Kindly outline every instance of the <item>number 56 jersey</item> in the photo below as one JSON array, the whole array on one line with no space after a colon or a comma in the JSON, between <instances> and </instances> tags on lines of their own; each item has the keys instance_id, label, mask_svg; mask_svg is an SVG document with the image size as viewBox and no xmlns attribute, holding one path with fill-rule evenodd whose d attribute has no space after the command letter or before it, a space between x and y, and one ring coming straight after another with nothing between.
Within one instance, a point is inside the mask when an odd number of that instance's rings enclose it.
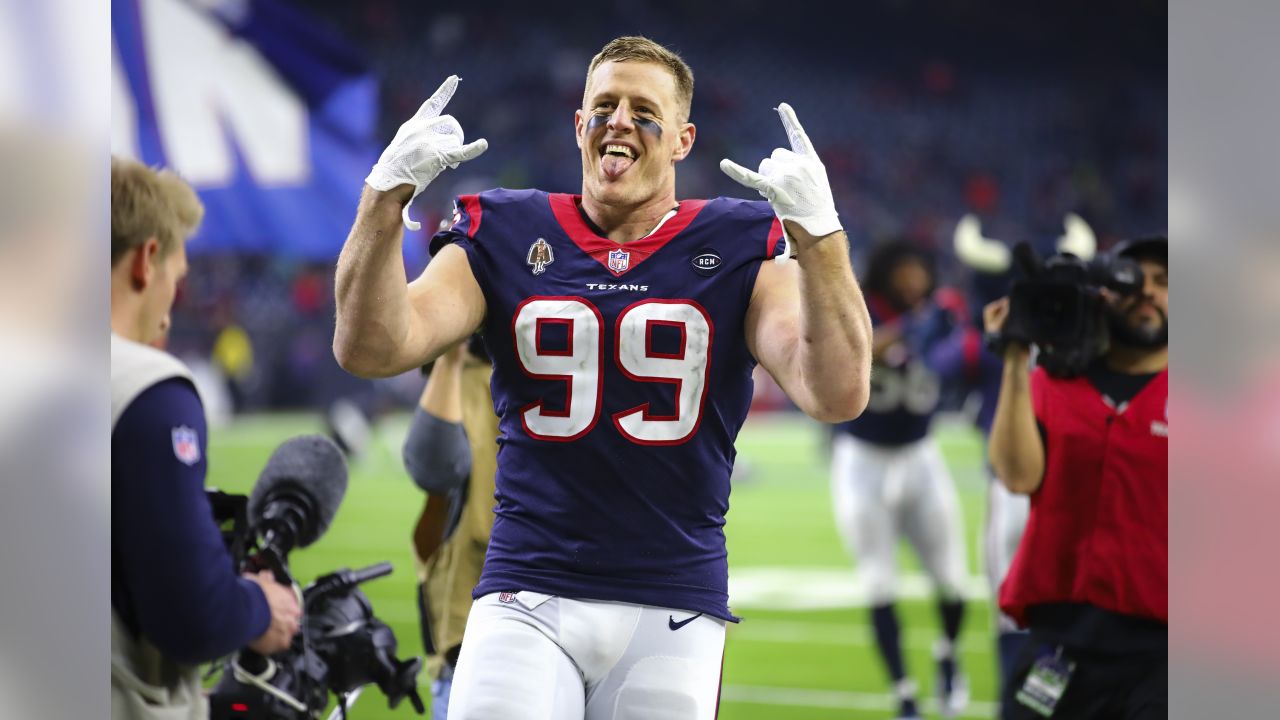
<instances>
[{"instance_id":1,"label":"number 56 jersey","mask_svg":"<svg viewBox=\"0 0 1280 720\"><path fill-rule=\"evenodd\" d=\"M754 361L745 343L744 321L761 262L783 252L782 229L767 203L733 199L687 200L647 237L622 244L595 235L579 210L577 196L530 191L496 190L458 198L453 226L433 237L433 245L454 242L464 250L488 304L482 331L493 360L492 393L500 423L495 518L483 572L473 596L512 590L676 608L733 620L727 605L727 556L724 534L735 440L751 402Z\"/></svg>"}]
</instances>

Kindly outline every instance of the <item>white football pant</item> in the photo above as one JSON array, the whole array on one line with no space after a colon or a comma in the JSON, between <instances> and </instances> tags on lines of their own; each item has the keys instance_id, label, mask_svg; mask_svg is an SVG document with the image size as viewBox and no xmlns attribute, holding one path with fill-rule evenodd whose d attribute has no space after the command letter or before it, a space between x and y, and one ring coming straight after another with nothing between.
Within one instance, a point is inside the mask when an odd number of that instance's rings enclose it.
<instances>
[{"instance_id":1,"label":"white football pant","mask_svg":"<svg viewBox=\"0 0 1280 720\"><path fill-rule=\"evenodd\" d=\"M935 442L930 437L902 446L880 446L839 432L833 439L832 478L833 501L837 528L856 561L857 572L872 605L884 605L896 600L897 549L900 536L906 536L941 596L949 600L962 600L966 575L962 519L955 486Z\"/></svg>"},{"instance_id":2,"label":"white football pant","mask_svg":"<svg viewBox=\"0 0 1280 720\"><path fill-rule=\"evenodd\" d=\"M725 637L725 620L682 610L604 601L577 600L524 591L490 594L476 600L471 609L451 692L448 717L455 720L713 720L717 710Z\"/></svg>"},{"instance_id":3,"label":"white football pant","mask_svg":"<svg viewBox=\"0 0 1280 720\"><path fill-rule=\"evenodd\" d=\"M1029 515L1029 496L1010 493L999 480L993 477L989 484L987 516L984 543L984 562L987 579L992 591L993 603L997 608L999 632L1010 632L1017 629L1016 624L1012 619L998 610L997 600L1000 586L1008 572L1015 552L1019 546Z\"/></svg>"}]
</instances>

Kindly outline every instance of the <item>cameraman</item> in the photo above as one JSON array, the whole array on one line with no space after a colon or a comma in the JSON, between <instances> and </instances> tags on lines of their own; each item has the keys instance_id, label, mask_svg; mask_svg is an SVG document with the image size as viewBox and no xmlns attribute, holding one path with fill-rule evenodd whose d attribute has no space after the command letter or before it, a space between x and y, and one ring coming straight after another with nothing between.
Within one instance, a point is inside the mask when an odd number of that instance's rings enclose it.
<instances>
[{"instance_id":1,"label":"cameraman","mask_svg":"<svg viewBox=\"0 0 1280 720\"><path fill-rule=\"evenodd\" d=\"M185 240L198 226L204 210L192 189L174 174L113 157L111 171L111 342L112 442L111 446L112 568L112 718L204 718L208 711L196 665L247 646L266 655L286 650L298 628L300 609L294 590L277 583L268 572L238 578L204 492L207 438L203 408L187 368L176 358L152 347L164 343L176 290L187 270Z\"/></svg>"},{"instance_id":2,"label":"cameraman","mask_svg":"<svg viewBox=\"0 0 1280 720\"><path fill-rule=\"evenodd\" d=\"M1167 713L1167 660L1168 288L1167 239L1160 237L1124 243L1114 255L1135 259L1144 274L1141 293L1124 297L1104 291L1110 347L1081 377L1053 377L1040 367L1028 374L1029 348L1013 341L1005 347L1003 379L988 447L992 464L1009 491L1032 496L1027 529L999 595L1000 608L1032 632L1003 696L1003 718L1164 717ZM999 334L1010 313L1006 297L985 307L985 330Z\"/></svg>"}]
</instances>

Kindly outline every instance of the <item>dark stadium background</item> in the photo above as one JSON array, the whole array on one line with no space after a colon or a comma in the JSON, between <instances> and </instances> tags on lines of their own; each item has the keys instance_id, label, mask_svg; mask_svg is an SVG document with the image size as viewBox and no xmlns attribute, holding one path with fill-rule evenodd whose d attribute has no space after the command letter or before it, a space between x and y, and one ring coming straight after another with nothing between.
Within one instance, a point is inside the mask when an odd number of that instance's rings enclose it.
<instances>
[{"instance_id":1,"label":"dark stadium background","mask_svg":"<svg viewBox=\"0 0 1280 720\"><path fill-rule=\"evenodd\" d=\"M717 169L724 156L752 166L783 140L773 107L781 101L792 103L826 163L835 196L857 260L877 241L901 236L938 251L944 281L963 285L965 276L949 250L955 223L966 211L979 213L987 237L1028 240L1047 250L1062 231L1063 214L1076 211L1090 223L1103 247L1122 237L1164 229L1167 215L1167 46L1165 5L1159 2L1046 4L888 0L853 3L760 2L499 2L432 4L394 0L294 2L354 46L375 71L381 83L378 149L447 75L457 73L464 81L449 108L471 138L487 137L491 150L430 186L414 204L425 230L405 239L411 274L425 264L427 232L450 213L453 195L496 186L578 192L581 174L571 127L590 57L610 38L625 33L644 33L680 51L694 69L697 82L691 120L699 126L695 150L677 171L680 198L745 193ZM175 318L171 349L179 355L208 356L218 332L232 321L246 329L256 360L242 387L247 408L314 407L355 392L374 404L368 385L344 377L326 350L331 334L333 264L275 256L231 256L215 251L196 259ZM350 178L353 195L363 178Z\"/></svg>"}]
</instances>

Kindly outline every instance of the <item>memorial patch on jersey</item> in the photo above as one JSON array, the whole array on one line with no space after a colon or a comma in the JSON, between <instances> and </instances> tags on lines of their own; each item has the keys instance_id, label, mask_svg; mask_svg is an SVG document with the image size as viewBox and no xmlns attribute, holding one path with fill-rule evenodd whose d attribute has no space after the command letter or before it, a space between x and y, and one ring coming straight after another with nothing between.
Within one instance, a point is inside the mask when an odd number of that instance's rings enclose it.
<instances>
[{"instance_id":1,"label":"memorial patch on jersey","mask_svg":"<svg viewBox=\"0 0 1280 720\"><path fill-rule=\"evenodd\" d=\"M715 273L721 266L723 261L720 255L714 250L710 248L701 248L691 260L691 265L694 271L700 275L705 276L709 276Z\"/></svg>"},{"instance_id":2,"label":"memorial patch on jersey","mask_svg":"<svg viewBox=\"0 0 1280 720\"><path fill-rule=\"evenodd\" d=\"M550 245L542 238L538 238L529 248L527 255L526 263L533 267L532 271L534 275L539 275L545 272L546 266L554 262L554 253Z\"/></svg>"},{"instance_id":3,"label":"memorial patch on jersey","mask_svg":"<svg viewBox=\"0 0 1280 720\"><path fill-rule=\"evenodd\" d=\"M192 466L199 462L201 456L198 435L194 429L186 426L180 426L172 429L171 433L173 449L177 459L188 466Z\"/></svg>"},{"instance_id":4,"label":"memorial patch on jersey","mask_svg":"<svg viewBox=\"0 0 1280 720\"><path fill-rule=\"evenodd\" d=\"M625 250L614 250L609 252L608 257L608 268L612 271L619 274L626 271L630 265L630 253Z\"/></svg>"}]
</instances>

